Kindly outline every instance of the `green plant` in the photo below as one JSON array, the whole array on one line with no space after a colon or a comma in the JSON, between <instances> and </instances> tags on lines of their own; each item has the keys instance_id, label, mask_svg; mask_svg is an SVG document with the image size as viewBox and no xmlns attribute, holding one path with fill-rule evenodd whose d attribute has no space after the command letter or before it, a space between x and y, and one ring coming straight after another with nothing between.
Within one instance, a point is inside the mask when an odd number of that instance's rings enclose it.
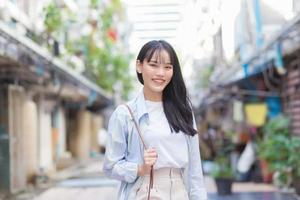
<instances>
[{"instance_id":1,"label":"green plant","mask_svg":"<svg viewBox=\"0 0 300 200\"><path fill-rule=\"evenodd\" d=\"M294 153L300 151L300 139L295 137L291 137L289 133L289 126L290 122L289 118L283 115L279 115L268 122L263 128L263 137L258 142L258 153L259 157L267 161L270 171L274 172L278 182L280 186L290 186L292 177L293 174L300 175L300 170L298 169L300 165L300 156Z\"/></svg>"},{"instance_id":2,"label":"green plant","mask_svg":"<svg viewBox=\"0 0 300 200\"><path fill-rule=\"evenodd\" d=\"M269 137L273 135L279 135L277 134L288 136L289 134L289 128L290 120L287 116L281 115L276 116L278 117L273 118L267 122L263 128L265 136L265 137Z\"/></svg>"},{"instance_id":3,"label":"green plant","mask_svg":"<svg viewBox=\"0 0 300 200\"><path fill-rule=\"evenodd\" d=\"M282 162L287 160L289 153L289 141L290 143L289 134L289 119L282 115L280 115L276 117L267 122L263 128L263 134L262 138L258 141L258 154L260 158L264 159L270 164L271 170L275 170L282 167L279 166L286 163L282 163Z\"/></svg>"},{"instance_id":4,"label":"green plant","mask_svg":"<svg viewBox=\"0 0 300 200\"><path fill-rule=\"evenodd\" d=\"M90 0L91 15L82 16L75 13L62 3L51 2L45 7L44 12L45 18L44 23L46 30L47 42L47 46L51 51L53 39L63 45L65 45L65 48L60 48L66 50L61 56L70 67L75 68L76 64L70 58L75 54L84 64L83 74L96 83L106 91L111 93L119 91L124 99L128 98L129 91L133 88L132 83L134 79L129 74L129 64L131 57L125 43L125 37L128 33L124 30L119 25L126 23L126 19L123 19L125 15L125 11L120 0L114 0L106 2L99 0ZM74 34L70 33L79 25L83 28ZM77 37L71 36L76 34ZM118 91L114 90L118 87Z\"/></svg>"},{"instance_id":5,"label":"green plant","mask_svg":"<svg viewBox=\"0 0 300 200\"><path fill-rule=\"evenodd\" d=\"M259 146L260 157L266 160L270 165L269 165L271 170L273 171L280 170L280 169L285 167L287 159L288 159L290 150L289 149L290 139L287 137L283 135L275 135L270 138L264 140L266 141L261 142Z\"/></svg>"},{"instance_id":6,"label":"green plant","mask_svg":"<svg viewBox=\"0 0 300 200\"><path fill-rule=\"evenodd\" d=\"M300 178L300 153L299 155L300 149L300 138L296 136L292 136L294 137L291 137L289 147L289 154L288 158L287 163L292 169L292 173L295 178L297 177Z\"/></svg>"},{"instance_id":7,"label":"green plant","mask_svg":"<svg viewBox=\"0 0 300 200\"><path fill-rule=\"evenodd\" d=\"M216 179L221 178L228 179L232 179L234 178L234 174L232 168L231 169L230 157L230 153L233 151L234 147L234 146L230 140L223 135L221 135L223 136L216 141L217 150L217 154L214 160L215 166L215 167L212 171L212 176Z\"/></svg>"},{"instance_id":8,"label":"green plant","mask_svg":"<svg viewBox=\"0 0 300 200\"><path fill-rule=\"evenodd\" d=\"M52 2L46 7L45 8L45 19L44 23L46 28L47 33L50 34L57 30L61 29L61 28L63 24L61 12L59 7L53 2Z\"/></svg>"},{"instance_id":9,"label":"green plant","mask_svg":"<svg viewBox=\"0 0 300 200\"><path fill-rule=\"evenodd\" d=\"M230 162L228 157L227 159L227 156L223 155L225 156L220 156L216 157L215 162L215 168L212 172L212 178L213 176L216 180L217 178L232 179L234 176L234 174L231 168Z\"/></svg>"}]
</instances>

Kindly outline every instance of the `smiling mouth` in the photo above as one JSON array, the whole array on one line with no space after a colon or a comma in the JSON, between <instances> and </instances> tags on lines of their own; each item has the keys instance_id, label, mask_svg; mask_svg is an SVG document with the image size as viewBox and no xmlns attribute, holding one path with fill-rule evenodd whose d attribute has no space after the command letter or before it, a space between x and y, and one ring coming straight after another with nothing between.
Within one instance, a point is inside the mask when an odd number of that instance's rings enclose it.
<instances>
[{"instance_id":1,"label":"smiling mouth","mask_svg":"<svg viewBox=\"0 0 300 200\"><path fill-rule=\"evenodd\" d=\"M165 82L165 80L159 79L152 79L154 82L159 83L160 83L160 84Z\"/></svg>"}]
</instances>

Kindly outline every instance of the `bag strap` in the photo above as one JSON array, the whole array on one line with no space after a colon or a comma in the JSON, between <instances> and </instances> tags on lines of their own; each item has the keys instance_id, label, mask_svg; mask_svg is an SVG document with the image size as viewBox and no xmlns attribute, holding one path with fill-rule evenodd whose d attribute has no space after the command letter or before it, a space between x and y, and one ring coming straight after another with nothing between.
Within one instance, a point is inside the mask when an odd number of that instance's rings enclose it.
<instances>
[{"instance_id":1,"label":"bag strap","mask_svg":"<svg viewBox=\"0 0 300 200\"><path fill-rule=\"evenodd\" d=\"M135 126L138 132L140 138L143 144L144 149L146 149L146 145L143 139L141 131L136 120L130 107L126 104L125 105L129 111Z\"/></svg>"},{"instance_id":2,"label":"bag strap","mask_svg":"<svg viewBox=\"0 0 300 200\"><path fill-rule=\"evenodd\" d=\"M129 111L133 121L138 132L140 138L143 144L144 149L146 149L146 145L142 136L142 134L137 122L134 116L132 111L128 105L126 103L125 105ZM154 180L153 171L153 166L151 166L150 175L150 179L148 191L148 195L147 199L150 200L150 194L151 190L153 187L153 178Z\"/></svg>"}]
</instances>

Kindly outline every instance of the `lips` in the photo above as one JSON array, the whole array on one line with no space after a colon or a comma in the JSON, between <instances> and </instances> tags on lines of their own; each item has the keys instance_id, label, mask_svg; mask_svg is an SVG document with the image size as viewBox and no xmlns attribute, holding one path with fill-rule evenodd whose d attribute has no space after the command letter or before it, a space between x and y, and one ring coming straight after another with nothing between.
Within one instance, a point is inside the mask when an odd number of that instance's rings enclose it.
<instances>
[{"instance_id":1,"label":"lips","mask_svg":"<svg viewBox=\"0 0 300 200\"><path fill-rule=\"evenodd\" d=\"M151 80L157 83L161 83L160 84L165 82L165 80L163 79L153 79Z\"/></svg>"}]
</instances>

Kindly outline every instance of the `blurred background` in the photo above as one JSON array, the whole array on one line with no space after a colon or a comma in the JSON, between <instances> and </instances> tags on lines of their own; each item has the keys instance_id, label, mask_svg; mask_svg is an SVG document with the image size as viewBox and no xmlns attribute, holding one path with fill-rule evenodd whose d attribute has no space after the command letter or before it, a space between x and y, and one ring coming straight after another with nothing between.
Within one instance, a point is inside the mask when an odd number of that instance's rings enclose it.
<instances>
[{"instance_id":1,"label":"blurred background","mask_svg":"<svg viewBox=\"0 0 300 200\"><path fill-rule=\"evenodd\" d=\"M102 174L102 162L105 148L107 121L115 106L133 98L141 86L136 79L135 60L139 49L149 40L162 39L171 43L175 48L180 60L183 73L193 105L200 134L200 149L207 190L211 200L239 199L288 200L299 199L300 189L300 0L129 0L0 0L0 199L36 200L117 199L117 181L108 179Z\"/></svg>"}]
</instances>

